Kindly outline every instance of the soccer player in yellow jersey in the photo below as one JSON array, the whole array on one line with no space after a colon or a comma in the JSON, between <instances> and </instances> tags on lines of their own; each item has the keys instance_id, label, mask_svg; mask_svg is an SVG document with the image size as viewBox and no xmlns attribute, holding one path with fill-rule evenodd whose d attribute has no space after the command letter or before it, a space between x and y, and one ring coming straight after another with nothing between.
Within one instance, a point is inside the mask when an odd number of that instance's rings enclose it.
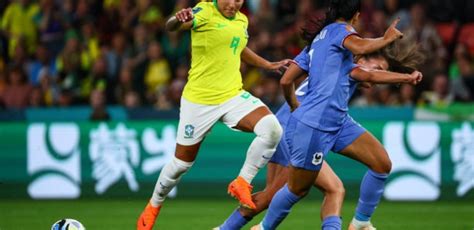
<instances>
[{"instance_id":1,"label":"soccer player in yellow jersey","mask_svg":"<svg viewBox=\"0 0 474 230\"><path fill-rule=\"evenodd\" d=\"M239 11L245 0L215 0L211 2L201 2L194 7L181 10L168 20L166 30L191 30L192 46L192 62L187 83L181 99L180 118L177 135L177 142L174 159L167 163L161 172L155 187L152 197L137 221L137 230L152 229L165 198L170 191L179 181L182 175L188 171L194 162L203 139L217 121L221 121L232 129L248 132L253 132L257 135L248 149L245 162L238 177L229 185L228 192L239 200L242 206L252 209L256 207L251 196L252 188L251 183L260 168L264 167L272 156L281 137L282 129L277 119L261 101L242 89L242 79L240 71L241 59L249 64L266 69L277 71L285 67L291 60L285 60L278 62L270 62L262 58L246 47L249 37L247 32L248 22L247 17Z\"/></svg>"}]
</instances>

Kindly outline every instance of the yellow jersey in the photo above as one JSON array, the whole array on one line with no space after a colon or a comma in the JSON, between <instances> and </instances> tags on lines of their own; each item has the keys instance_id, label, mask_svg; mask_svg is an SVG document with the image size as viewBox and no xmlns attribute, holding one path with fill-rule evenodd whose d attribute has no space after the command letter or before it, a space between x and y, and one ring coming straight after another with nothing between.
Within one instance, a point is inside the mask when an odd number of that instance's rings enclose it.
<instances>
[{"instance_id":1,"label":"yellow jersey","mask_svg":"<svg viewBox=\"0 0 474 230\"><path fill-rule=\"evenodd\" d=\"M197 4L193 9L193 27L191 31L192 53L191 67L189 74L188 81L183 92L183 98L194 103L212 105L220 104L239 94L242 90L242 79L240 71L241 59L241 52L246 47L248 39L248 19L243 13L239 12L232 18L225 18L218 9L216 1L212 2L202 2Z\"/></svg>"}]
</instances>

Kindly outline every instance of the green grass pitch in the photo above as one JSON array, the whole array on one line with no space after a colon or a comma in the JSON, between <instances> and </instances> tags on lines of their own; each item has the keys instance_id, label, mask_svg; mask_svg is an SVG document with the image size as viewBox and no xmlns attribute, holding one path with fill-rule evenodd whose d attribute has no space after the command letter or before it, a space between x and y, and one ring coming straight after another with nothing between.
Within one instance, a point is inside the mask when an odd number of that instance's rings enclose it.
<instances>
[{"instance_id":1,"label":"green grass pitch","mask_svg":"<svg viewBox=\"0 0 474 230\"><path fill-rule=\"evenodd\" d=\"M52 223L59 219L67 217L80 220L88 230L131 230L135 229L135 221L145 204L145 200L95 200L56 201L4 200L0 200L0 230L13 230L50 229ZM474 230L474 201L462 202L407 202L398 203L383 201L372 220L377 229L385 230L394 229L401 229L406 230L413 229ZM231 212L236 205L236 201L230 198L213 200L199 199L186 199L168 200L163 208L155 229L167 230L180 229L210 229L220 224ZM279 229L320 229L319 207L320 199L305 199L295 207ZM347 201L344 205L343 213L344 229L347 229L347 225L352 216L355 205L355 201ZM259 221L264 215L259 215L244 229L248 229Z\"/></svg>"}]
</instances>

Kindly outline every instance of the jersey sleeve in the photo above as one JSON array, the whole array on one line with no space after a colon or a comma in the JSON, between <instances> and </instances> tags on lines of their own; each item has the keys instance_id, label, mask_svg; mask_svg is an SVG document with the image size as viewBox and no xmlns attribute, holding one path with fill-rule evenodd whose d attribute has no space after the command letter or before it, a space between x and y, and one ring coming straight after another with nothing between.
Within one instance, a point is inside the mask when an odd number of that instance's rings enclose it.
<instances>
[{"instance_id":1,"label":"jersey sleeve","mask_svg":"<svg viewBox=\"0 0 474 230\"><path fill-rule=\"evenodd\" d=\"M209 6L209 3L204 2L200 2L202 3L197 4L192 10L194 18L193 20L193 24L192 28L195 29L197 29L207 24L209 21L212 15L212 11Z\"/></svg>"},{"instance_id":2,"label":"jersey sleeve","mask_svg":"<svg viewBox=\"0 0 474 230\"><path fill-rule=\"evenodd\" d=\"M335 44L336 45L340 48L344 50L346 50L346 48L344 46L344 42L347 37L354 35L359 36L358 34L352 26L347 24L342 24L338 26L338 27L336 36L334 40Z\"/></svg>"},{"instance_id":3,"label":"jersey sleeve","mask_svg":"<svg viewBox=\"0 0 474 230\"><path fill-rule=\"evenodd\" d=\"M309 71L309 63L310 61L308 51L308 49L310 48L306 47L294 58L294 60L298 66L302 69L307 72Z\"/></svg>"}]
</instances>

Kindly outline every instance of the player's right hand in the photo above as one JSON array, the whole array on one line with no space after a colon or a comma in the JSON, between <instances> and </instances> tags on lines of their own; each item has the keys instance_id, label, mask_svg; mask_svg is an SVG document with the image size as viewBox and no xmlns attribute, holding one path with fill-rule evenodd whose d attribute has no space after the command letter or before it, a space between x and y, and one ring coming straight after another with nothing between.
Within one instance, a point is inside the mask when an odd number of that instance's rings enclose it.
<instances>
[{"instance_id":1,"label":"player's right hand","mask_svg":"<svg viewBox=\"0 0 474 230\"><path fill-rule=\"evenodd\" d=\"M400 20L400 18L396 18L398 19L394 20L386 31L384 35L384 39L385 39L391 42L394 41L403 37L403 33L399 31L396 27Z\"/></svg>"},{"instance_id":2,"label":"player's right hand","mask_svg":"<svg viewBox=\"0 0 474 230\"><path fill-rule=\"evenodd\" d=\"M176 19L180 22L183 23L191 21L194 17L192 12L192 8L187 8L179 11L175 14Z\"/></svg>"}]
</instances>

